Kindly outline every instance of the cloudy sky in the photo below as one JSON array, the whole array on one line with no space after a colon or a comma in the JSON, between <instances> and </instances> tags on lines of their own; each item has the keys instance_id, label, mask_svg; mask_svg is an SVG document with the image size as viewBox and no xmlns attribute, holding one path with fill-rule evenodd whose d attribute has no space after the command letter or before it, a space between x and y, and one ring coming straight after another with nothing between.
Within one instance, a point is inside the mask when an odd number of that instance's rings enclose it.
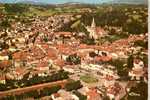
<instances>
[{"instance_id":1,"label":"cloudy sky","mask_svg":"<svg viewBox=\"0 0 150 100\"><path fill-rule=\"evenodd\" d=\"M145 3L149 0L0 0L0 2L6 2L4 3L8 2L6 3L11 3L23 1L28 1L41 2L55 4L62 3L71 2L75 2L90 3L95 4L99 3L110 2L121 2L125 3L123 2L128 3Z\"/></svg>"}]
</instances>

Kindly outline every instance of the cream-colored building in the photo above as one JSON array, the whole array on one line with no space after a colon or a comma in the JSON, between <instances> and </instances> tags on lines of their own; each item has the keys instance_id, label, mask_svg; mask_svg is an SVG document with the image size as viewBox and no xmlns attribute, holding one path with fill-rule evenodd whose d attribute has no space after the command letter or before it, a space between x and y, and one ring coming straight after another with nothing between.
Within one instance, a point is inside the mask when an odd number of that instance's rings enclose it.
<instances>
[{"instance_id":1,"label":"cream-colored building","mask_svg":"<svg viewBox=\"0 0 150 100\"><path fill-rule=\"evenodd\" d=\"M139 80L140 80L141 76L142 78L144 74L144 68L143 70L144 66L144 65L143 61L139 60L140 59L135 59L133 64L134 66L130 72L129 71L129 75L131 78L132 79L136 78L134 79Z\"/></svg>"},{"instance_id":2,"label":"cream-colored building","mask_svg":"<svg viewBox=\"0 0 150 100\"><path fill-rule=\"evenodd\" d=\"M87 31L90 33L90 35L89 33L90 38L98 39L98 38L106 36L107 34L101 27L97 27L95 21L93 17L93 20L91 24L91 26L86 26Z\"/></svg>"}]
</instances>

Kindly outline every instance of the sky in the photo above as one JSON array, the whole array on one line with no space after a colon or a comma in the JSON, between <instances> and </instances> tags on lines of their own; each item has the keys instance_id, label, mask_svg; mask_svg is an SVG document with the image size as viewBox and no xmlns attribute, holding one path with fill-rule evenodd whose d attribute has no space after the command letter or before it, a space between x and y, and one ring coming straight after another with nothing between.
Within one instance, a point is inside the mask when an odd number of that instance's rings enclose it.
<instances>
[{"instance_id":1,"label":"sky","mask_svg":"<svg viewBox=\"0 0 150 100\"><path fill-rule=\"evenodd\" d=\"M0 0L1 2L5 2L10 3L24 1L28 1L41 2L55 4L63 3L72 2L76 2L89 3L93 3L91 4L95 3L93 4L97 3L101 3L110 1L114 1L112 0Z\"/></svg>"},{"instance_id":2,"label":"sky","mask_svg":"<svg viewBox=\"0 0 150 100\"><path fill-rule=\"evenodd\" d=\"M134 2L137 3L144 3L149 0L0 0L0 2L9 3L13 3L23 1L28 1L39 2L53 4L58 4L70 2L77 2L86 3L97 4L107 2L114 2L112 1L116 2L120 1L119 2L134 3Z\"/></svg>"}]
</instances>

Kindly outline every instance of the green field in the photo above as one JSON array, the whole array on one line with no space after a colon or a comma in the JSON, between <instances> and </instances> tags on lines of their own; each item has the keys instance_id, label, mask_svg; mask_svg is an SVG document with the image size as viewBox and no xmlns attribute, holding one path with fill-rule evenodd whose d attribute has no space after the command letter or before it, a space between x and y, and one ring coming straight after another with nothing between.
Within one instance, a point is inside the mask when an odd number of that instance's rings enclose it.
<instances>
[{"instance_id":1,"label":"green field","mask_svg":"<svg viewBox=\"0 0 150 100\"><path fill-rule=\"evenodd\" d=\"M88 75L83 75L85 76L81 76L80 78L83 82L88 83L94 83L98 82L98 79L92 76Z\"/></svg>"}]
</instances>

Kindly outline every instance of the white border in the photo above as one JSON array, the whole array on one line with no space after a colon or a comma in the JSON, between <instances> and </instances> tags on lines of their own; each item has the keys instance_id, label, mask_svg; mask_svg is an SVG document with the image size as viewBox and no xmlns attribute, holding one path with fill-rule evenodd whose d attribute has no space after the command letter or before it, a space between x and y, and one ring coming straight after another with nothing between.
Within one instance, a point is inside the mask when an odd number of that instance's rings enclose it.
<instances>
[{"instance_id":1,"label":"white border","mask_svg":"<svg viewBox=\"0 0 150 100\"><path fill-rule=\"evenodd\" d=\"M150 0L148 0L148 100L150 100L150 81L149 83L150 75L149 71L150 73L150 67L149 69L150 63L150 55L149 57L150 51L150 35L149 37L150 33L149 35L150 29L150 15L149 17L150 12L150 8L149 3L150 5Z\"/></svg>"}]
</instances>

